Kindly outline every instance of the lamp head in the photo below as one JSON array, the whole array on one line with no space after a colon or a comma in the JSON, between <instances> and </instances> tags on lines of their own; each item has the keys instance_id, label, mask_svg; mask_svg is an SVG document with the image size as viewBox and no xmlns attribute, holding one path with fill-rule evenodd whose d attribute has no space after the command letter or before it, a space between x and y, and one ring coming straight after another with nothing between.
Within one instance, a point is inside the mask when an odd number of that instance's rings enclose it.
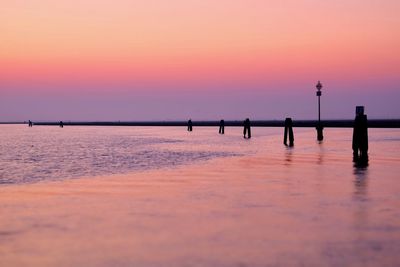
<instances>
[{"instance_id":1,"label":"lamp head","mask_svg":"<svg viewBox=\"0 0 400 267\"><path fill-rule=\"evenodd\" d=\"M320 82L319 80L316 86L317 90L320 91L321 91L322 87L323 87L321 83Z\"/></svg>"}]
</instances>

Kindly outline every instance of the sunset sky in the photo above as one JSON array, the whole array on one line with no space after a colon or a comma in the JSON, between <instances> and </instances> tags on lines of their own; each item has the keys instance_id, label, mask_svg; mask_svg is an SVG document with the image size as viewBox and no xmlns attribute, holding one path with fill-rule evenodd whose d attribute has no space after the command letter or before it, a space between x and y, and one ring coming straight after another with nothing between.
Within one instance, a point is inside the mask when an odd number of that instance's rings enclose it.
<instances>
[{"instance_id":1,"label":"sunset sky","mask_svg":"<svg viewBox=\"0 0 400 267\"><path fill-rule=\"evenodd\" d=\"M1 0L0 5L0 121L27 120L117 120L233 119L283 119L288 116L297 119L315 119L317 115L317 100L314 87L319 79L322 83L322 118L354 118L355 105L365 105L369 118L400 118L400 0L283 0L279 1L257 0L151 0L141 1L115 0L111 1L95 0Z\"/></svg>"}]
</instances>

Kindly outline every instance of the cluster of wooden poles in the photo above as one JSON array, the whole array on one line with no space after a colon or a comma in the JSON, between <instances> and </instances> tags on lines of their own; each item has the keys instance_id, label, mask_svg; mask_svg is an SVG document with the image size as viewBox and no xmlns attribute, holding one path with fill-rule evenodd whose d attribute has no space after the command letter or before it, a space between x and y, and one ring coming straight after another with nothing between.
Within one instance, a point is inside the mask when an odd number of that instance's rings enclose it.
<instances>
[{"instance_id":1,"label":"cluster of wooden poles","mask_svg":"<svg viewBox=\"0 0 400 267\"><path fill-rule=\"evenodd\" d=\"M353 137L352 141L353 157L355 161L368 161L368 124L367 115L363 114L363 109L357 112L354 122L353 129ZM284 137L283 141L284 145L290 147L294 146L294 140L293 123L292 118L286 118L284 124ZM251 138L251 123L248 117L243 123L243 138ZM225 123L224 120L221 120L219 126L219 134L224 134ZM187 125L187 129L189 132L193 131L193 123L190 118ZM320 125L316 127L319 136L321 135L322 128ZM318 140L322 140L319 138L318 136Z\"/></svg>"},{"instance_id":2,"label":"cluster of wooden poles","mask_svg":"<svg viewBox=\"0 0 400 267\"><path fill-rule=\"evenodd\" d=\"M367 117L364 113L364 107L357 107L356 111L356 115L355 119L353 123L353 134L352 145L354 160L357 161L368 161L368 122ZM284 145L291 147L294 146L294 142L293 121L291 118L286 118L284 122L284 137L283 141ZM242 122L243 130L243 137L247 139L251 138L251 123L249 117ZM219 134L225 134L225 121L220 119L219 126ZM87 123L89 124L68 123L68 125L112 125L114 124L100 123ZM58 124L62 129L64 126L63 120L58 123L38 123L38 125L53 125ZM318 134L317 140L321 141L320 136L322 133L322 127L319 123L316 127ZM187 129L189 132L193 132L193 123L190 118L187 123ZM135 125L148 126L155 126L161 124L153 123L142 123ZM168 126L177 126L183 124L175 123L169 123ZM33 122L29 120L28 124L30 128L33 126ZM116 125L131 125L129 124L117 123ZM236 124L236 126L240 126L240 124Z\"/></svg>"}]
</instances>

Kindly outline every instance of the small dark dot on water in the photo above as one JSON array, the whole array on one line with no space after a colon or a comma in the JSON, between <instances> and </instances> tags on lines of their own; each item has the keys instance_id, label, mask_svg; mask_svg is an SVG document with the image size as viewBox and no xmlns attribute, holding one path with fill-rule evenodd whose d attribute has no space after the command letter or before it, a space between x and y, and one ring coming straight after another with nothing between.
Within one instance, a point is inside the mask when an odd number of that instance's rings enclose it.
<instances>
[{"instance_id":1,"label":"small dark dot on water","mask_svg":"<svg viewBox=\"0 0 400 267\"><path fill-rule=\"evenodd\" d=\"M379 245L377 244L373 244L375 245L372 245L372 249L375 251L381 251L382 249L383 248Z\"/></svg>"}]
</instances>

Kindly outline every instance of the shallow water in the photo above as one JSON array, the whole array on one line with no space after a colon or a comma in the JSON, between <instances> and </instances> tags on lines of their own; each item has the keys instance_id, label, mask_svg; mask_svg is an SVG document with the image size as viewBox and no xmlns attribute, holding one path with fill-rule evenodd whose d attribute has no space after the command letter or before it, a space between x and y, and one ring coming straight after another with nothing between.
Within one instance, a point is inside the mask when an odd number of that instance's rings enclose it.
<instances>
[{"instance_id":1,"label":"shallow water","mask_svg":"<svg viewBox=\"0 0 400 267\"><path fill-rule=\"evenodd\" d=\"M57 127L36 127L30 128L19 125L0 125L0 184L30 183L34 182L88 176L115 174L171 167L219 157L224 157L236 155L234 152L230 152L228 145L235 145L238 141L231 138L208 139L205 135L189 135L184 128L153 128L131 127L66 127L62 129Z\"/></svg>"},{"instance_id":2,"label":"shallow water","mask_svg":"<svg viewBox=\"0 0 400 267\"><path fill-rule=\"evenodd\" d=\"M74 138L72 132L76 131L76 143L83 142L82 136L92 136L96 132L97 139L125 140L134 135L132 143L143 143L136 146L116 145L118 157L125 148L133 153L141 150L167 151L210 154L214 156L193 158L187 161L177 160L175 165L165 165L142 169L134 167L123 170L124 175L75 179L54 177L57 181L45 179L36 183L13 183L0 187L0 266L400 266L400 131L396 129L369 129L370 146L368 166L359 166L352 163L351 129L325 129L325 142L318 144L315 129L295 129L295 146L289 149L282 144L283 129L265 128L253 128L253 139L243 140L240 128L226 128L226 136L219 136L215 128L196 128L189 134L182 128L83 128L37 128L37 132L54 131L54 138ZM21 134L25 139L30 132Z\"/></svg>"}]
</instances>

